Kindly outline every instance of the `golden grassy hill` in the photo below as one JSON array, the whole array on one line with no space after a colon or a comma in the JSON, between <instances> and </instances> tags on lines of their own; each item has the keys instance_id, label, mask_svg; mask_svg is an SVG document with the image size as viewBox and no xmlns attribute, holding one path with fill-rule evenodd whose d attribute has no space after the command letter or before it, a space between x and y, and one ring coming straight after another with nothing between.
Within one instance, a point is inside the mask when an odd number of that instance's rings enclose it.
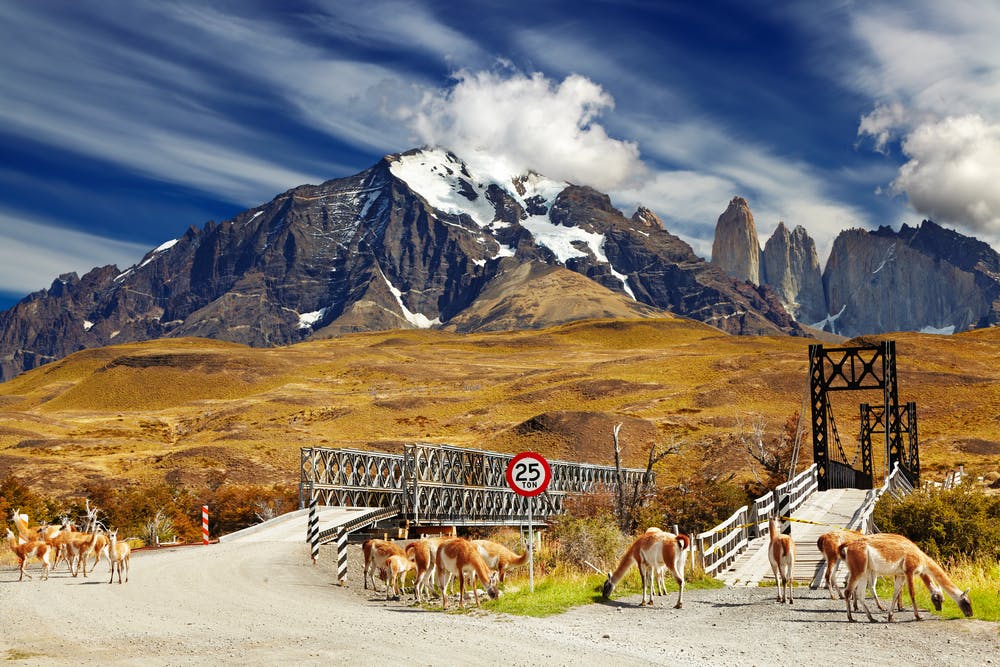
<instances>
[{"instance_id":1,"label":"golden grassy hill","mask_svg":"<svg viewBox=\"0 0 1000 667\"><path fill-rule=\"evenodd\" d=\"M701 443L713 441L723 447L714 466L746 472L748 460L738 446L725 447L739 417L758 413L767 419L768 431L776 436L789 416L806 407L809 339L785 337L736 337L687 319L669 318L583 321L542 330L463 335L438 331L398 331L355 335L275 349L257 349L204 339L161 340L83 351L0 384L0 479L14 473L35 489L52 494L74 495L88 479L142 484L165 480L175 484L298 482L301 446L399 450L404 442L432 442L511 452L532 448L551 458L611 464L611 427L623 421L621 437L627 464L642 467L650 443L683 445L682 454L664 459L661 479L682 478L689 466L704 465ZM900 402L917 401L924 478L937 479L959 462L975 473L1000 469L1000 328L947 336L896 333ZM879 394L833 394L837 425L850 452L857 438L859 401L880 402ZM811 459L811 444L803 445L803 459Z\"/></svg>"}]
</instances>

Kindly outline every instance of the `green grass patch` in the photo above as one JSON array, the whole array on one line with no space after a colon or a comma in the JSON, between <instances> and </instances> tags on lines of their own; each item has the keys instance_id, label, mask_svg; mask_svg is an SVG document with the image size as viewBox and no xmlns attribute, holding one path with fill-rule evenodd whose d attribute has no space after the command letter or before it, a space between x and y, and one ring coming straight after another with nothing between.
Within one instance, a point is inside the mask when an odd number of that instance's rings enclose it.
<instances>
[{"instance_id":1,"label":"green grass patch","mask_svg":"<svg viewBox=\"0 0 1000 667\"><path fill-rule=\"evenodd\" d=\"M492 611L522 616L543 617L563 613L574 607L600 602L603 598L601 590L606 578L597 574L565 573L559 576L551 576L535 579L534 594L530 590L527 576L507 580L501 597L484 603L483 607ZM621 582L612 595L612 599L641 594L639 575L634 571ZM685 583L685 590L712 589L725 587L723 583L711 577L693 576ZM677 584L668 575L667 584L668 596L677 593Z\"/></svg>"},{"instance_id":2,"label":"green grass patch","mask_svg":"<svg viewBox=\"0 0 1000 667\"><path fill-rule=\"evenodd\" d=\"M484 603L483 607L493 611L522 616L541 617L562 613L574 607L597 602L602 598L600 590L604 579L595 574L589 575L578 574L559 577L536 578L532 594L527 577L506 580L501 598Z\"/></svg>"},{"instance_id":3,"label":"green grass patch","mask_svg":"<svg viewBox=\"0 0 1000 667\"><path fill-rule=\"evenodd\" d=\"M952 581L963 590L968 588L975 618L987 621L1000 622L1000 564L988 561L977 562L973 561L960 563L947 569ZM915 583L918 609L928 610L936 616L945 619L958 619L965 618L956 603L946 593L941 613L933 609L928 590L918 578ZM893 580L882 576L878 581L877 591L885 606L891 601L893 590ZM902 597L904 610L913 611L905 582Z\"/></svg>"}]
</instances>

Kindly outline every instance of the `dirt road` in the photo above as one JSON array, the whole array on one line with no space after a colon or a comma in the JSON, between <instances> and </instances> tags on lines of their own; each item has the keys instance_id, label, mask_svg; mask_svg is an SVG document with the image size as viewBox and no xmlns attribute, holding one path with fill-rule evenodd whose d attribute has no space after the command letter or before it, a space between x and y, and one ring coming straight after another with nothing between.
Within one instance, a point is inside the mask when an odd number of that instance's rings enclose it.
<instances>
[{"instance_id":1,"label":"dirt road","mask_svg":"<svg viewBox=\"0 0 1000 667\"><path fill-rule=\"evenodd\" d=\"M140 552L133 557L129 583L109 585L105 562L88 578L73 578L63 569L40 582L36 564L34 581L18 583L16 568L0 570L0 657L22 665L274 665L281 664L562 665L788 665L882 663L917 665L1000 665L1000 625L974 620L915 622L910 612L893 624L848 623L842 602L832 603L821 591L802 591L793 608L774 603L769 589L730 589L686 592L684 610L672 609L673 595L653 608L636 608L636 598L591 605L546 620L503 616L480 611L462 615L415 607L410 599L389 602L361 588L358 549L353 548L350 586L342 588L335 584L332 550L323 549L320 566L313 566L297 529L293 537L262 533L248 541Z\"/></svg>"}]
</instances>

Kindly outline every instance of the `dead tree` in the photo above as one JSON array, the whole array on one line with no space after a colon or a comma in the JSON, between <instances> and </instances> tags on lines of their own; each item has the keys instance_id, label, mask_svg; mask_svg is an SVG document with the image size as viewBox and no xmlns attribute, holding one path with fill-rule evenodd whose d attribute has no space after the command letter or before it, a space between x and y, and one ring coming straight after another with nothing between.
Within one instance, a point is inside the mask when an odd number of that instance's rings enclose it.
<instances>
[{"instance_id":1,"label":"dead tree","mask_svg":"<svg viewBox=\"0 0 1000 667\"><path fill-rule=\"evenodd\" d=\"M633 484L631 489L627 489L621 462L621 454L619 434L623 424L619 423L613 428L614 453L616 474L615 515L621 530L628 534L635 531L639 520L638 511L644 500L650 496L654 476L652 472L653 466L669 455L678 453L681 445L673 444L664 447L661 452L655 443L650 446L646 469L640 480Z\"/></svg>"}]
</instances>

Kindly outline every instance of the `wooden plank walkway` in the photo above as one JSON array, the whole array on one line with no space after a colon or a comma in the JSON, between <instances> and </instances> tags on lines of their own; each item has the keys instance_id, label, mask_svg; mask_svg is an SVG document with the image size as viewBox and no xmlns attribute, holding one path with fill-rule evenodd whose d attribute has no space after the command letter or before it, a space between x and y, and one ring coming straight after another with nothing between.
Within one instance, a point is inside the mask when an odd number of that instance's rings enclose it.
<instances>
[{"instance_id":1,"label":"wooden plank walkway","mask_svg":"<svg viewBox=\"0 0 1000 667\"><path fill-rule=\"evenodd\" d=\"M816 545L819 536L828 531L847 526L855 513L861 506L868 491L855 489L837 489L813 493L791 517L804 522L791 522L791 533L796 545L797 556L794 571L795 581L801 583L813 582L823 572L825 562ZM747 550L736 559L730 568L718 575L728 586L757 586L762 581L775 582L767 554L768 535L751 540ZM842 565L837 574L842 586L846 570Z\"/></svg>"}]
</instances>

